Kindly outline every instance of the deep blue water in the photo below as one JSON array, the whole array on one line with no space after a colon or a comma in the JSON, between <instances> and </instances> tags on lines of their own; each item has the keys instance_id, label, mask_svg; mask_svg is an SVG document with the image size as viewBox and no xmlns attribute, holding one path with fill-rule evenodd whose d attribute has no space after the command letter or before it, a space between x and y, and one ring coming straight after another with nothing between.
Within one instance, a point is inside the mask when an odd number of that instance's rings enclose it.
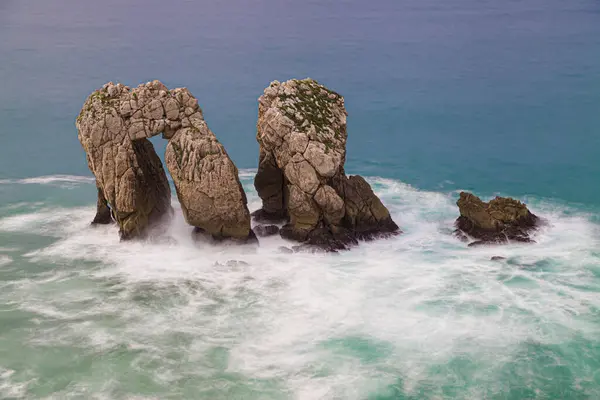
<instances>
[{"instance_id":1,"label":"deep blue water","mask_svg":"<svg viewBox=\"0 0 600 400\"><path fill-rule=\"evenodd\" d=\"M438 0L372 1L157 1L0 0L0 398L219 399L393 399L594 400L600 397L600 6L599 0L447 1ZM207 122L239 167L251 211L261 206L252 181L259 154L256 139L257 99L272 80L311 77L344 95L349 115L347 172L365 175L404 233L396 238L366 243L341 254L286 254L279 248L290 245L279 237L262 239L258 248L195 245L179 210L168 231L172 241L161 243L120 243L116 227L90 228L97 194L73 123L87 95L110 80L132 86L158 78L170 87L185 86L198 98ZM535 245L470 248L451 235L459 189L468 189L486 198L498 193L519 198L550 223L535 234ZM157 137L153 141L162 155L165 144ZM491 256L504 256L505 262L490 261Z\"/></svg>"},{"instance_id":2,"label":"deep blue water","mask_svg":"<svg viewBox=\"0 0 600 400\"><path fill-rule=\"evenodd\" d=\"M22 177L61 173L89 174L76 134L74 119L88 93L110 80L132 85L158 78L170 86L186 86L198 97L209 124L240 168L256 167L258 147L255 140L257 98L270 81L310 76L344 95L349 113L348 171L400 179L424 189L447 187L520 195L531 194L596 205L600 203L600 131L600 4L597 0L459 1L422 0L366 2L356 1L234 1L220 2L105 1L99 2L1 0L0 5L0 116L2 143L0 150L0 177Z\"/></svg>"}]
</instances>

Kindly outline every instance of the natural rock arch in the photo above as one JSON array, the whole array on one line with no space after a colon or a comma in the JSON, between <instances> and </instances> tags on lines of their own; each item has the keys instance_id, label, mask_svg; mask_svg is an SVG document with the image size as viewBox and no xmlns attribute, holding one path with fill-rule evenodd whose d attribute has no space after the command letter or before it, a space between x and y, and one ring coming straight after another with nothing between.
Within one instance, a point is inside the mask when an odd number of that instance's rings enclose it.
<instances>
[{"instance_id":1,"label":"natural rock arch","mask_svg":"<svg viewBox=\"0 0 600 400\"><path fill-rule=\"evenodd\" d=\"M173 180L186 222L217 238L234 238L243 240L252 236L247 200L238 177L238 171L222 145L207 126L197 100L186 88L169 89L156 80L131 89L121 84L108 83L88 97L77 119L78 138L86 152L89 169L95 174L98 190L97 223L109 223L111 212L119 226L122 239L144 237L172 214L170 189L163 166L148 138L161 134L169 141L166 149L165 160Z\"/></svg>"},{"instance_id":2,"label":"natural rock arch","mask_svg":"<svg viewBox=\"0 0 600 400\"><path fill-rule=\"evenodd\" d=\"M255 187L263 202L263 208L252 214L256 219L264 221L286 219L290 221L281 229L281 235L286 238L323 247L330 250L342 249L359 239L370 239L377 236L399 232L387 209L373 192L369 184L360 176L346 176L344 169L346 154L346 113L343 97L311 79L298 80L293 79L283 83L273 81L259 99L259 111L257 127L257 140L260 146L258 171L255 180Z\"/></svg>"}]
</instances>

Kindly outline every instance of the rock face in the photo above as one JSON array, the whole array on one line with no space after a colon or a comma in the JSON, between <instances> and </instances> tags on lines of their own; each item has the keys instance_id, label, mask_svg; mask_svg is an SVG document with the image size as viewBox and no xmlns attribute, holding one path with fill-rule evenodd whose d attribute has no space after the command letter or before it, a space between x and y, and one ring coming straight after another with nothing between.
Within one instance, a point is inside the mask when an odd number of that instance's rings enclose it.
<instances>
[{"instance_id":1,"label":"rock face","mask_svg":"<svg viewBox=\"0 0 600 400\"><path fill-rule=\"evenodd\" d=\"M161 162L148 138L161 134L169 141L165 157L187 222L217 238L247 238L250 234L250 218L245 194L239 181L237 169L206 123L197 101L185 87L170 90L158 80L131 89L121 84L108 83L88 97L76 122L79 140L86 152L89 168L95 174L98 191L98 211L94 222L107 223L111 211L120 228L120 234L123 239L144 237L172 214L170 188Z\"/></svg>"},{"instance_id":2,"label":"rock face","mask_svg":"<svg viewBox=\"0 0 600 400\"><path fill-rule=\"evenodd\" d=\"M469 235L477 240L469 246L483 244L506 243L510 241L525 242L533 242L529 235L533 231L541 224L541 220L527 209L525 204L511 198L497 197L487 203L471 193L461 192L457 204L459 208L460 215L456 221L457 233Z\"/></svg>"},{"instance_id":3,"label":"rock face","mask_svg":"<svg viewBox=\"0 0 600 400\"><path fill-rule=\"evenodd\" d=\"M360 176L346 177L344 170L346 155L346 113L343 97L310 79L288 81L284 83L273 82L259 99L259 114L257 126L257 137L260 147L258 172L255 179L255 186L263 202L263 208L252 214L258 221L289 221L280 231L283 237L333 250L344 248L358 239L367 239L398 232L398 227L392 220L388 211L371 189L369 184Z\"/></svg>"}]
</instances>

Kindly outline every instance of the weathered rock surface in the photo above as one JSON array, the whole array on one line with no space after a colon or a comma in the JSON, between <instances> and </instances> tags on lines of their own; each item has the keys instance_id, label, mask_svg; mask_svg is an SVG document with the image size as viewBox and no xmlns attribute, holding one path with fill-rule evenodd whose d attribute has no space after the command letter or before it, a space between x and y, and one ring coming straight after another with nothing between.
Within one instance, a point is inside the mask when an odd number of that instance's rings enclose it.
<instances>
[{"instance_id":1,"label":"weathered rock surface","mask_svg":"<svg viewBox=\"0 0 600 400\"><path fill-rule=\"evenodd\" d=\"M257 128L257 139L260 145L259 166L255 181L255 186L263 202L263 207L252 215L261 221L284 219L290 221L279 231L283 237L332 250L342 249L360 239L366 240L399 232L398 226L393 222L388 211L371 189L369 184L360 176L346 177L344 167L346 156L346 113L343 97L310 79L288 81L283 83L273 82L259 99L259 114Z\"/></svg>"},{"instance_id":2,"label":"weathered rock surface","mask_svg":"<svg viewBox=\"0 0 600 400\"><path fill-rule=\"evenodd\" d=\"M106 223L108 207L120 227L121 238L126 239L146 236L153 228L158 226L172 213L170 188L161 162L148 138L161 134L169 141L165 157L187 222L217 238L247 238L250 234L250 219L245 196L238 178L237 169L205 122L197 101L185 87L170 90L158 80L131 89L121 84L108 83L88 97L76 122L79 140L86 152L89 168L95 175L99 189L97 223Z\"/></svg>"},{"instance_id":3,"label":"weathered rock surface","mask_svg":"<svg viewBox=\"0 0 600 400\"><path fill-rule=\"evenodd\" d=\"M191 119L191 127L185 127L176 132L170 140L166 150L165 158L168 169L172 176L186 221L193 226L199 227L214 237L219 238L247 238L250 233L250 217L247 205L247 200L238 177L238 170L228 156L224 148L217 140L203 119Z\"/></svg>"},{"instance_id":4,"label":"weathered rock surface","mask_svg":"<svg viewBox=\"0 0 600 400\"><path fill-rule=\"evenodd\" d=\"M541 219L530 212L524 204L517 200L510 198L497 197L487 203L471 193L461 192L457 204L461 213L455 223L458 235L465 234L475 239L469 246L488 244L506 243L510 241L523 242L534 242L529 236L541 223Z\"/></svg>"}]
</instances>

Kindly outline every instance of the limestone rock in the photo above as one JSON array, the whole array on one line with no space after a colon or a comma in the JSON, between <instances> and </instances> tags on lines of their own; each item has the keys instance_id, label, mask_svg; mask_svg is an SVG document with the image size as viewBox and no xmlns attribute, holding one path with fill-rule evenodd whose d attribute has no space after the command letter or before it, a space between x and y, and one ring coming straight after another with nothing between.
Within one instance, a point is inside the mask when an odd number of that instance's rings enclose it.
<instances>
[{"instance_id":1,"label":"limestone rock","mask_svg":"<svg viewBox=\"0 0 600 400\"><path fill-rule=\"evenodd\" d=\"M228 156L224 148L217 140L204 121L198 121L194 127L181 129L174 135L167 146L165 158L169 170L173 179L186 221L193 226L199 227L214 237L222 237L247 238L250 232L250 217L246 197L238 178L238 170Z\"/></svg>"},{"instance_id":2,"label":"limestone rock","mask_svg":"<svg viewBox=\"0 0 600 400\"><path fill-rule=\"evenodd\" d=\"M217 236L213 235L199 227L195 227L192 233L192 238L195 242L199 243L214 244L227 244L231 243L239 245L254 245L258 244L258 239L255 233L252 229L249 230L249 234L245 237L233 237Z\"/></svg>"},{"instance_id":3,"label":"limestone rock","mask_svg":"<svg viewBox=\"0 0 600 400\"><path fill-rule=\"evenodd\" d=\"M489 202L484 202L478 197L470 193L461 192L457 204L461 215L456 219L457 235L465 234L477 240L469 246L484 244L505 243L510 241L523 242L534 242L529 236L542 223L541 219L529 211L525 204L511 198L497 197Z\"/></svg>"},{"instance_id":4,"label":"limestone rock","mask_svg":"<svg viewBox=\"0 0 600 400\"><path fill-rule=\"evenodd\" d=\"M258 172L255 179L255 186L263 202L263 208L252 214L255 218L266 222L271 216L273 220L288 219L289 223L280 230L282 237L331 250L342 249L360 239L370 239L399 232L388 211L371 189L368 183L360 176L346 177L344 167L346 156L346 113L343 97L310 79L281 82L273 81L259 99L259 113L257 127L257 140L260 146Z\"/></svg>"},{"instance_id":5,"label":"limestone rock","mask_svg":"<svg viewBox=\"0 0 600 400\"><path fill-rule=\"evenodd\" d=\"M250 234L250 219L245 197L237 173L237 169L205 122L197 101L185 87L171 90L156 80L131 89L121 84L108 83L88 97L77 119L78 137L86 153L89 168L96 177L98 189L98 209L95 222L104 224L111 212L120 228L120 234L123 239L144 237L171 215L171 191L161 162L148 138L161 134L169 141L166 158L186 220L191 224L216 237L247 238Z\"/></svg>"}]
</instances>

